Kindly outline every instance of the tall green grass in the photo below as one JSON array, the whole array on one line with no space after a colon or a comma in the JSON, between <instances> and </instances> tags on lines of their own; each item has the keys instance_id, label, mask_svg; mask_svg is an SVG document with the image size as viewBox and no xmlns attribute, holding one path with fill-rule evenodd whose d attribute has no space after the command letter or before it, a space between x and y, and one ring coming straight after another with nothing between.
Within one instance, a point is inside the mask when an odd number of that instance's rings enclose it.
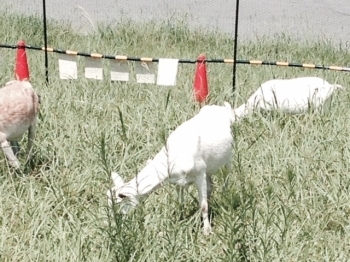
<instances>
[{"instance_id":1,"label":"tall green grass","mask_svg":"<svg viewBox=\"0 0 350 262\"><path fill-rule=\"evenodd\" d=\"M150 195L148 199L130 215L124 216L106 208L106 192L110 187L109 172L116 169L126 179L131 179L160 148L171 131L198 112L199 108L193 101L192 89L194 65L180 64L176 87L137 84L135 80L125 83L109 82L107 72L104 81L87 80L82 76L84 60L78 57L80 74L78 80L66 81L58 79L57 56L50 53L50 83L46 86L42 52L28 50L31 80L42 99L40 118L33 162L24 166L24 154L20 156L24 172L19 175L8 167L4 157L0 157L0 261L7 261L347 261L350 257L350 173L350 142L349 133L350 91L338 92L333 99L329 109L321 114L308 113L297 117L279 114L255 115L233 125L235 138L233 164L233 171L227 176L220 172L214 178L215 187L211 203L214 234L206 238L202 236L196 189L192 188L184 192L184 203L174 186L167 186ZM198 30L191 31L185 24L168 22L141 24L126 22L110 27L101 25L93 35L84 36L72 31L68 25L53 21L49 26L49 45L56 48L121 55L196 59L199 53L205 52L208 58L232 58L232 38L226 35ZM209 64L210 104L222 104L224 100L239 105L264 81L274 78L313 75L350 87L349 75L345 73L290 68L238 66L236 101L232 99L232 66L224 64ZM288 36L282 35L273 39L264 38L258 41L240 43L238 50L239 58L307 62L322 64L348 65L350 57L346 49L329 45L327 41L311 42L296 42ZM14 44L20 38L34 46L43 46L41 20L34 17L21 17L2 14L0 21L0 38L2 43ZM13 78L15 50L1 49L0 78L1 84ZM110 62L104 61L106 73Z\"/></svg>"}]
</instances>

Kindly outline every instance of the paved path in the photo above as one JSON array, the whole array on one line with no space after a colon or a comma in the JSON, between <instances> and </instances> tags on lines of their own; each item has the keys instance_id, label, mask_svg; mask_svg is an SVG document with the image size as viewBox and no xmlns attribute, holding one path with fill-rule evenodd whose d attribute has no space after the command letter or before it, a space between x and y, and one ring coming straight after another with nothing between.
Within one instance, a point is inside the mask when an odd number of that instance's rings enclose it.
<instances>
[{"instance_id":1,"label":"paved path","mask_svg":"<svg viewBox=\"0 0 350 262\"><path fill-rule=\"evenodd\" d=\"M150 1L130 0L66 0L54 1L48 0L47 5L47 17L71 21L74 27L86 32L91 31L92 25L98 22L108 22L117 21L124 17L139 21L151 19L170 19L177 16L186 16L190 25L195 27L200 25L210 29L216 29L233 34L234 28L234 18L236 1L232 0L154 0ZM277 33L283 32L298 39L309 39L313 40L324 36L333 40L336 44L350 42L350 0L245 0L241 0L240 17L239 23L240 27L239 34L240 39L252 39L266 35L272 36ZM7 9L13 12L20 12L28 14L42 13L42 0L1 0L0 11Z\"/></svg>"}]
</instances>

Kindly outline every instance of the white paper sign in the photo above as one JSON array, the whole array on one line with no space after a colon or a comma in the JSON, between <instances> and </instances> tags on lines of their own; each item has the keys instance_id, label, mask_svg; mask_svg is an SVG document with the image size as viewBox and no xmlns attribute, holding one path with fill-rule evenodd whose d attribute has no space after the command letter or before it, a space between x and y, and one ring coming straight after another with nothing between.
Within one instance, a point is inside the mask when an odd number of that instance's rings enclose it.
<instances>
[{"instance_id":1,"label":"white paper sign","mask_svg":"<svg viewBox=\"0 0 350 262\"><path fill-rule=\"evenodd\" d=\"M103 78L102 59L98 58L86 57L85 60L85 77L89 79L91 79L102 80Z\"/></svg>"},{"instance_id":2,"label":"white paper sign","mask_svg":"<svg viewBox=\"0 0 350 262\"><path fill-rule=\"evenodd\" d=\"M158 68L157 84L159 85L170 86L174 86L176 83L176 79L178 68L178 64L179 60L177 59L159 59Z\"/></svg>"},{"instance_id":3,"label":"white paper sign","mask_svg":"<svg viewBox=\"0 0 350 262\"><path fill-rule=\"evenodd\" d=\"M115 60L114 62L113 59L110 63L110 67L111 79L113 81L129 81L129 69L128 62L126 61L119 61Z\"/></svg>"},{"instance_id":4,"label":"white paper sign","mask_svg":"<svg viewBox=\"0 0 350 262\"><path fill-rule=\"evenodd\" d=\"M59 57L58 61L59 65L59 73L60 79L77 79L78 73L77 67L76 56L75 55L59 54L58 57Z\"/></svg>"},{"instance_id":5,"label":"white paper sign","mask_svg":"<svg viewBox=\"0 0 350 262\"><path fill-rule=\"evenodd\" d=\"M138 83L145 83L154 84L155 82L155 70L154 63L152 62L136 62L136 78Z\"/></svg>"}]
</instances>

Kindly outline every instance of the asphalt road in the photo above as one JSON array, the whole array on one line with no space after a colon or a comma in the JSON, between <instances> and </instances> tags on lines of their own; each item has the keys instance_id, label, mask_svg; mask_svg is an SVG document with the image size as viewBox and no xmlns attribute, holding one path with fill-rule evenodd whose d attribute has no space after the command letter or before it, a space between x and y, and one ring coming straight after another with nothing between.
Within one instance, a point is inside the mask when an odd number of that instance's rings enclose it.
<instances>
[{"instance_id":1,"label":"asphalt road","mask_svg":"<svg viewBox=\"0 0 350 262\"><path fill-rule=\"evenodd\" d=\"M98 22L117 23L122 18L131 19L137 21L146 21L150 19L163 20L172 20L176 17L185 17L192 27L200 26L233 34L236 0L155 0L151 1L131 0L65 0L53 1L49 0L46 4L48 18L70 21L74 27L84 32L90 32ZM297 39L315 40L320 37L331 39L335 44L350 42L350 0L344 0L251 0L240 0L239 29L239 39L253 39L263 36L272 36L283 32ZM0 11L17 12L28 14L42 14L42 0L1 0Z\"/></svg>"}]
</instances>

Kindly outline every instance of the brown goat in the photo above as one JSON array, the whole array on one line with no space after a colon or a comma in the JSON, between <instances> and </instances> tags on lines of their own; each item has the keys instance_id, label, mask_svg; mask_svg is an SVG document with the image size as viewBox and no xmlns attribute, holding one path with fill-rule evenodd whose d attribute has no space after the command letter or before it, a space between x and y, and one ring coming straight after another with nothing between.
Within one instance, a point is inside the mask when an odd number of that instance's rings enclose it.
<instances>
[{"instance_id":1,"label":"brown goat","mask_svg":"<svg viewBox=\"0 0 350 262\"><path fill-rule=\"evenodd\" d=\"M27 81L18 81L16 80L6 83L4 87L0 88L0 139L1 147L9 162L12 166L18 169L20 165L16 155L19 149L18 146L18 141L28 129L27 160L31 158L31 153L35 137L37 116L39 112L39 97L34 90L31 84ZM10 148L12 144L13 148Z\"/></svg>"}]
</instances>

